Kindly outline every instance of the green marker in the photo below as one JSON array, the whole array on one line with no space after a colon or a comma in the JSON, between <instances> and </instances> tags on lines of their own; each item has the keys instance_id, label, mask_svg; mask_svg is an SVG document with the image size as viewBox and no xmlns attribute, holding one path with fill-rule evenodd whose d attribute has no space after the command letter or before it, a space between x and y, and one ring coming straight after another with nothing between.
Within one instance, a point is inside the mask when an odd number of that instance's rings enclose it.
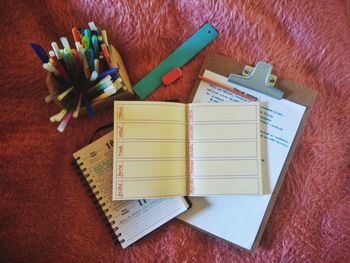
<instances>
[{"instance_id":1,"label":"green marker","mask_svg":"<svg viewBox=\"0 0 350 263\"><path fill-rule=\"evenodd\" d=\"M84 35L82 38L83 43L85 50L88 50L90 47L90 40L88 36Z\"/></svg>"}]
</instances>

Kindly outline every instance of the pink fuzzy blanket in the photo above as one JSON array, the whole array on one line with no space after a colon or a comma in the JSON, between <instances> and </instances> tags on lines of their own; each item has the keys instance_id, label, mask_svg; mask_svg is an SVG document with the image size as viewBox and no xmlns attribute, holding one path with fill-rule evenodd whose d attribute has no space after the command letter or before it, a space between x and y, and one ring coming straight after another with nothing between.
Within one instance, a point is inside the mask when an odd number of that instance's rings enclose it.
<instances>
[{"instance_id":1,"label":"pink fuzzy blanket","mask_svg":"<svg viewBox=\"0 0 350 263\"><path fill-rule=\"evenodd\" d=\"M1 21L0 98L0 236L0 262L350 262L350 195L349 191L350 155L350 27L345 0L293 1L264 0L250 1L180 0L126 1L2 1L0 12ZM80 118L71 122L63 134L56 131L56 124L49 123L49 117L58 111L57 105L46 105L45 72L29 46L31 42L39 43L48 51L51 42L64 35L70 36L72 26L86 27L91 20L109 32L109 40L121 53L133 83L139 80L203 24L210 21L219 32L219 37L206 49L183 68L183 77L173 86L160 88L149 98L153 100L176 99L186 101L206 53L211 50L249 64L262 60L272 63L276 74L317 90L319 94L295 154L260 244L255 254L248 254L219 239L200 232L177 221L171 221L125 250L114 244L70 165L72 153L85 145L96 128L112 121L112 107L98 112L94 119Z\"/></svg>"}]
</instances>

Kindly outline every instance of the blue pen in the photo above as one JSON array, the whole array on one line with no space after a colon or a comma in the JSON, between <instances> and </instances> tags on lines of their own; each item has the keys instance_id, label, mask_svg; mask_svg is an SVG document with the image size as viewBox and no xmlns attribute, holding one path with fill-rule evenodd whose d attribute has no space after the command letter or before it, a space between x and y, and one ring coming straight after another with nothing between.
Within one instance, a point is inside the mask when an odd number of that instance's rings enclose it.
<instances>
[{"instance_id":1,"label":"blue pen","mask_svg":"<svg viewBox=\"0 0 350 263\"><path fill-rule=\"evenodd\" d=\"M99 50L98 39L96 35L93 35L92 38L92 44L94 51L94 57L97 58L98 58L99 54Z\"/></svg>"},{"instance_id":2,"label":"blue pen","mask_svg":"<svg viewBox=\"0 0 350 263\"><path fill-rule=\"evenodd\" d=\"M118 74L112 74L111 77L112 80L114 81L119 78L117 75Z\"/></svg>"},{"instance_id":3,"label":"blue pen","mask_svg":"<svg viewBox=\"0 0 350 263\"><path fill-rule=\"evenodd\" d=\"M85 52L87 52L87 56L89 68L90 68L90 72L93 72L94 70L94 53L92 48L90 48Z\"/></svg>"},{"instance_id":4,"label":"blue pen","mask_svg":"<svg viewBox=\"0 0 350 263\"><path fill-rule=\"evenodd\" d=\"M106 77L108 75L114 75L118 73L120 71L116 68L112 68L110 69L109 69L103 72L98 75L98 79Z\"/></svg>"},{"instance_id":5,"label":"blue pen","mask_svg":"<svg viewBox=\"0 0 350 263\"><path fill-rule=\"evenodd\" d=\"M41 46L37 44L33 43L31 43L31 46L32 48L39 58L43 63L44 64L49 62L49 58L47 54Z\"/></svg>"},{"instance_id":6,"label":"blue pen","mask_svg":"<svg viewBox=\"0 0 350 263\"><path fill-rule=\"evenodd\" d=\"M85 108L86 106L88 117L91 118L94 116L94 112L91 105L90 101L86 95L83 96L83 97Z\"/></svg>"}]
</instances>

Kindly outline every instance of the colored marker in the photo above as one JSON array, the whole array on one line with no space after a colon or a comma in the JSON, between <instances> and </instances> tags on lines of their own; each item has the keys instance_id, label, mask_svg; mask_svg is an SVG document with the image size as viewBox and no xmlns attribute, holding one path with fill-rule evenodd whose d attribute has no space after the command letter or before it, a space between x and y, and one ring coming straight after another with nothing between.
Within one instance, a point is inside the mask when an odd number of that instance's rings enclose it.
<instances>
[{"instance_id":1,"label":"colored marker","mask_svg":"<svg viewBox=\"0 0 350 263\"><path fill-rule=\"evenodd\" d=\"M76 49L71 49L71 53L74 63L76 63L77 62L79 58L78 53Z\"/></svg>"},{"instance_id":2,"label":"colored marker","mask_svg":"<svg viewBox=\"0 0 350 263\"><path fill-rule=\"evenodd\" d=\"M91 72L94 71L94 53L92 48L90 48L87 51L87 55L86 53L87 57L89 66Z\"/></svg>"},{"instance_id":3,"label":"colored marker","mask_svg":"<svg viewBox=\"0 0 350 263\"><path fill-rule=\"evenodd\" d=\"M99 70L99 59L94 59L94 68L97 73L101 72Z\"/></svg>"},{"instance_id":4,"label":"colored marker","mask_svg":"<svg viewBox=\"0 0 350 263\"><path fill-rule=\"evenodd\" d=\"M98 29L95 24L94 22L89 22L88 24L90 28L91 31L93 31L97 32L98 30Z\"/></svg>"},{"instance_id":5,"label":"colored marker","mask_svg":"<svg viewBox=\"0 0 350 263\"><path fill-rule=\"evenodd\" d=\"M51 45L54 52L57 58L60 60L63 58L63 54L58 46L56 42L52 42Z\"/></svg>"},{"instance_id":6,"label":"colored marker","mask_svg":"<svg viewBox=\"0 0 350 263\"><path fill-rule=\"evenodd\" d=\"M54 114L56 115L52 115L49 119L51 122L55 122L56 120L56 118L58 114Z\"/></svg>"},{"instance_id":7,"label":"colored marker","mask_svg":"<svg viewBox=\"0 0 350 263\"><path fill-rule=\"evenodd\" d=\"M65 115L62 121L58 127L57 130L62 133L65 129L68 123L72 116L72 111L69 112L69 113Z\"/></svg>"},{"instance_id":8,"label":"colored marker","mask_svg":"<svg viewBox=\"0 0 350 263\"><path fill-rule=\"evenodd\" d=\"M66 114L67 113L67 109L63 108L60 112L50 117L50 121L53 122L57 122L61 121Z\"/></svg>"},{"instance_id":9,"label":"colored marker","mask_svg":"<svg viewBox=\"0 0 350 263\"><path fill-rule=\"evenodd\" d=\"M93 90L94 89L103 83L111 80L111 76L109 75L107 76L99 81L99 82L89 89L89 91Z\"/></svg>"},{"instance_id":10,"label":"colored marker","mask_svg":"<svg viewBox=\"0 0 350 263\"><path fill-rule=\"evenodd\" d=\"M50 103L52 101L58 96L58 92L56 91L52 93L45 97L45 101L46 103Z\"/></svg>"},{"instance_id":11,"label":"colored marker","mask_svg":"<svg viewBox=\"0 0 350 263\"><path fill-rule=\"evenodd\" d=\"M99 71L102 72L107 68L107 66L103 56L103 52L100 52L99 59Z\"/></svg>"},{"instance_id":12,"label":"colored marker","mask_svg":"<svg viewBox=\"0 0 350 263\"><path fill-rule=\"evenodd\" d=\"M103 78L106 76L116 74L120 71L116 68L112 68L110 69L109 69L103 72L98 75L98 79Z\"/></svg>"},{"instance_id":13,"label":"colored marker","mask_svg":"<svg viewBox=\"0 0 350 263\"><path fill-rule=\"evenodd\" d=\"M103 93L97 97L92 100L92 103L95 103L103 100L112 95L116 93L116 90L113 91L115 92L107 93Z\"/></svg>"},{"instance_id":14,"label":"colored marker","mask_svg":"<svg viewBox=\"0 0 350 263\"><path fill-rule=\"evenodd\" d=\"M72 34L75 42L83 43L82 42L82 40L79 32L77 28L75 27L73 27L72 30Z\"/></svg>"},{"instance_id":15,"label":"colored marker","mask_svg":"<svg viewBox=\"0 0 350 263\"><path fill-rule=\"evenodd\" d=\"M112 85L114 83L111 81L106 81L108 82L104 82L100 84L93 89L90 89L88 92L89 97L95 97L96 95Z\"/></svg>"},{"instance_id":16,"label":"colored marker","mask_svg":"<svg viewBox=\"0 0 350 263\"><path fill-rule=\"evenodd\" d=\"M85 52L86 50L81 44L78 49L77 48L79 55L80 59L82 60L85 55Z\"/></svg>"},{"instance_id":17,"label":"colored marker","mask_svg":"<svg viewBox=\"0 0 350 263\"><path fill-rule=\"evenodd\" d=\"M88 62L86 57L84 54L83 59L83 69L85 77L87 80L90 79L90 73L91 75Z\"/></svg>"},{"instance_id":18,"label":"colored marker","mask_svg":"<svg viewBox=\"0 0 350 263\"><path fill-rule=\"evenodd\" d=\"M110 86L106 89L105 88L103 92L106 93L111 93L116 91L117 90L114 86L113 84Z\"/></svg>"},{"instance_id":19,"label":"colored marker","mask_svg":"<svg viewBox=\"0 0 350 263\"><path fill-rule=\"evenodd\" d=\"M68 40L66 37L61 37L60 40L65 50L66 48L69 52L71 50Z\"/></svg>"},{"instance_id":20,"label":"colored marker","mask_svg":"<svg viewBox=\"0 0 350 263\"><path fill-rule=\"evenodd\" d=\"M70 51L66 48L64 48L64 52L63 55L64 53L63 59L68 70L71 74L74 72L74 63L72 55Z\"/></svg>"},{"instance_id":21,"label":"colored marker","mask_svg":"<svg viewBox=\"0 0 350 263\"><path fill-rule=\"evenodd\" d=\"M91 118L94 116L94 112L91 105L90 101L87 96L83 96L84 104L87 110L88 117Z\"/></svg>"},{"instance_id":22,"label":"colored marker","mask_svg":"<svg viewBox=\"0 0 350 263\"><path fill-rule=\"evenodd\" d=\"M47 54L41 46L37 44L33 43L31 43L31 46L34 51L42 62L43 63L47 63L49 62L49 58Z\"/></svg>"},{"instance_id":23,"label":"colored marker","mask_svg":"<svg viewBox=\"0 0 350 263\"><path fill-rule=\"evenodd\" d=\"M58 71L53 65L49 63L45 63L44 65L43 63L43 68L50 72L51 73L56 74L54 75L59 76L59 72Z\"/></svg>"},{"instance_id":24,"label":"colored marker","mask_svg":"<svg viewBox=\"0 0 350 263\"><path fill-rule=\"evenodd\" d=\"M97 78L98 77L98 73L95 71L93 71L90 78L90 82L94 82Z\"/></svg>"},{"instance_id":25,"label":"colored marker","mask_svg":"<svg viewBox=\"0 0 350 263\"><path fill-rule=\"evenodd\" d=\"M108 81L103 83L102 83L97 86L93 89L90 89L88 92L88 96L89 98L93 98L95 97L106 89L112 85L113 85L113 82L112 81Z\"/></svg>"},{"instance_id":26,"label":"colored marker","mask_svg":"<svg viewBox=\"0 0 350 263\"><path fill-rule=\"evenodd\" d=\"M82 99L82 93L80 93L78 101L77 106L73 113L73 117L76 118L78 117L81 105Z\"/></svg>"},{"instance_id":27,"label":"colored marker","mask_svg":"<svg viewBox=\"0 0 350 263\"><path fill-rule=\"evenodd\" d=\"M73 86L69 88L57 96L57 99L60 101L68 95L74 88Z\"/></svg>"},{"instance_id":28,"label":"colored marker","mask_svg":"<svg viewBox=\"0 0 350 263\"><path fill-rule=\"evenodd\" d=\"M113 68L111 59L107 46L104 44L102 44L101 47L104 57L109 68L112 68L112 66Z\"/></svg>"},{"instance_id":29,"label":"colored marker","mask_svg":"<svg viewBox=\"0 0 350 263\"><path fill-rule=\"evenodd\" d=\"M103 91L105 92L103 93L97 97L92 100L93 103L100 101L110 96L115 94L117 91L114 87L110 87L112 88L107 91Z\"/></svg>"},{"instance_id":30,"label":"colored marker","mask_svg":"<svg viewBox=\"0 0 350 263\"><path fill-rule=\"evenodd\" d=\"M52 51L49 52L50 56L50 61L53 60L53 63L52 63L59 73L62 78L68 83L70 82L69 76L68 75L65 69L55 55L56 54Z\"/></svg>"},{"instance_id":31,"label":"colored marker","mask_svg":"<svg viewBox=\"0 0 350 263\"><path fill-rule=\"evenodd\" d=\"M55 54L53 50L50 50L49 53L49 57L51 58L55 57ZM50 59L49 58L49 60L50 60Z\"/></svg>"},{"instance_id":32,"label":"colored marker","mask_svg":"<svg viewBox=\"0 0 350 263\"><path fill-rule=\"evenodd\" d=\"M83 45L86 50L90 48L90 42L89 38L85 35L82 37Z\"/></svg>"},{"instance_id":33,"label":"colored marker","mask_svg":"<svg viewBox=\"0 0 350 263\"><path fill-rule=\"evenodd\" d=\"M118 81L113 82L114 89L115 88L118 92L118 90L123 89L125 88L124 84L121 79L120 77L119 79L116 80Z\"/></svg>"},{"instance_id":34,"label":"colored marker","mask_svg":"<svg viewBox=\"0 0 350 263\"><path fill-rule=\"evenodd\" d=\"M50 63L53 67L54 66L53 62L54 64L53 58L50 57L49 60L49 65Z\"/></svg>"},{"instance_id":35,"label":"colored marker","mask_svg":"<svg viewBox=\"0 0 350 263\"><path fill-rule=\"evenodd\" d=\"M61 54L63 60L64 53L64 49L59 49Z\"/></svg>"},{"instance_id":36,"label":"colored marker","mask_svg":"<svg viewBox=\"0 0 350 263\"><path fill-rule=\"evenodd\" d=\"M121 78L120 77L116 79L113 83L114 86L118 89L118 88L123 86L123 82Z\"/></svg>"},{"instance_id":37,"label":"colored marker","mask_svg":"<svg viewBox=\"0 0 350 263\"><path fill-rule=\"evenodd\" d=\"M84 29L84 35L88 37L89 41L91 41L91 31L88 29Z\"/></svg>"},{"instance_id":38,"label":"colored marker","mask_svg":"<svg viewBox=\"0 0 350 263\"><path fill-rule=\"evenodd\" d=\"M80 58L80 54L78 54L77 50L73 49L71 51L72 56L74 60L75 72L76 76L79 77L80 75L81 67L82 63L82 59Z\"/></svg>"},{"instance_id":39,"label":"colored marker","mask_svg":"<svg viewBox=\"0 0 350 263\"><path fill-rule=\"evenodd\" d=\"M82 46L80 42L75 42L75 46L78 53L79 53L80 48L82 48Z\"/></svg>"},{"instance_id":40,"label":"colored marker","mask_svg":"<svg viewBox=\"0 0 350 263\"><path fill-rule=\"evenodd\" d=\"M98 40L96 35L92 36L92 44L94 52L94 58L97 58L99 54L99 47Z\"/></svg>"},{"instance_id":41,"label":"colored marker","mask_svg":"<svg viewBox=\"0 0 350 263\"><path fill-rule=\"evenodd\" d=\"M109 46L107 34L106 30L102 30L101 32L103 41L106 46L108 47Z\"/></svg>"}]
</instances>

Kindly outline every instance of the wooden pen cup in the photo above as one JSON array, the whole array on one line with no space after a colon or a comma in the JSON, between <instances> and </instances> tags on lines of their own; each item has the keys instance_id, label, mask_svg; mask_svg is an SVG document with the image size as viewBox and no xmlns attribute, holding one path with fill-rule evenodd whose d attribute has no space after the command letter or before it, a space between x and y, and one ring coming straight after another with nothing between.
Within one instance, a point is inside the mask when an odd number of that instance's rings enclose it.
<instances>
[{"instance_id":1,"label":"wooden pen cup","mask_svg":"<svg viewBox=\"0 0 350 263\"><path fill-rule=\"evenodd\" d=\"M106 98L100 101L94 102L91 105L94 111L108 107L113 105L114 100L132 100L137 98L133 91L132 86L127 73L125 66L119 53L112 45L109 45L109 49L112 65L113 67L118 68L119 72L118 73L125 85L127 90L117 93ZM48 73L46 79L46 83L49 93L49 94L53 94L57 90L59 90L61 85L55 75L51 73ZM79 115L86 115L87 111L85 106L82 106L79 111ZM62 103L59 100L55 99L56 103L61 107L63 107Z\"/></svg>"}]
</instances>

